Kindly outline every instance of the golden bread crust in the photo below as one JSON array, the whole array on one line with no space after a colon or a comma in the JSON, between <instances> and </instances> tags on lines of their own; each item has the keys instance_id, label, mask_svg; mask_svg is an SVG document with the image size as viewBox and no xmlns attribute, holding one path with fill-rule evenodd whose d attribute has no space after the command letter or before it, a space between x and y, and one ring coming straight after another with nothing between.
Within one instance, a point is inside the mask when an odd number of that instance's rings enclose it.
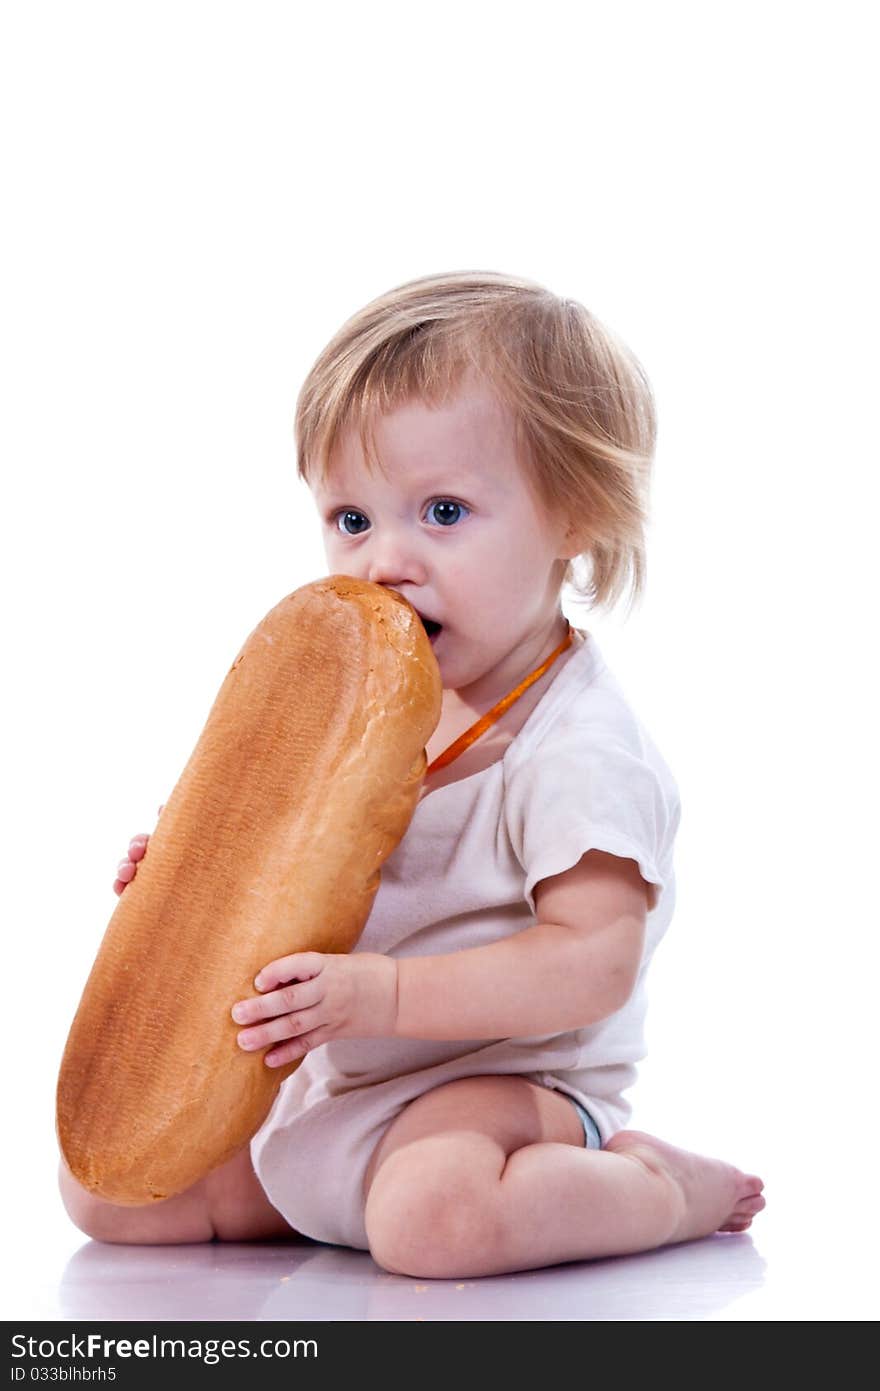
<instances>
[{"instance_id":1,"label":"golden bread crust","mask_svg":"<svg viewBox=\"0 0 880 1391\"><path fill-rule=\"evenodd\" d=\"M239 1048L231 1004L254 993L253 977L270 960L297 951L348 952L355 946L369 915L383 863L409 826L427 765L425 747L439 720L442 690L437 662L416 611L398 594L375 584L337 575L303 586L278 603L250 634L221 686L196 746L167 802L135 878L122 894L105 932L66 1043L57 1088L56 1126L64 1160L81 1184L116 1204L141 1205L183 1191L246 1144L267 1117L281 1083L300 1063L269 1069L262 1050L250 1055Z\"/></svg>"}]
</instances>

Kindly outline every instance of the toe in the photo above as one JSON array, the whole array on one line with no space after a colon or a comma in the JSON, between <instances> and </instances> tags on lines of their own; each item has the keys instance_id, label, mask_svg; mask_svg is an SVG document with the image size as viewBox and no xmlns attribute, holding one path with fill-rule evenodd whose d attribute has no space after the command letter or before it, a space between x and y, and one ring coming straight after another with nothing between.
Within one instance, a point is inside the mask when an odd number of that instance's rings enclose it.
<instances>
[{"instance_id":1,"label":"toe","mask_svg":"<svg viewBox=\"0 0 880 1391\"><path fill-rule=\"evenodd\" d=\"M718 1229L722 1232L741 1232L746 1230L751 1224L752 1219L750 1218L733 1219Z\"/></svg>"},{"instance_id":2,"label":"toe","mask_svg":"<svg viewBox=\"0 0 880 1391\"><path fill-rule=\"evenodd\" d=\"M766 1206L766 1201L760 1192L752 1192L741 1197L727 1221L717 1229L722 1232L743 1232L751 1225L754 1216Z\"/></svg>"},{"instance_id":3,"label":"toe","mask_svg":"<svg viewBox=\"0 0 880 1391\"><path fill-rule=\"evenodd\" d=\"M766 1200L761 1193L746 1196L737 1206L737 1211L747 1213L753 1215L759 1211L766 1207Z\"/></svg>"}]
</instances>

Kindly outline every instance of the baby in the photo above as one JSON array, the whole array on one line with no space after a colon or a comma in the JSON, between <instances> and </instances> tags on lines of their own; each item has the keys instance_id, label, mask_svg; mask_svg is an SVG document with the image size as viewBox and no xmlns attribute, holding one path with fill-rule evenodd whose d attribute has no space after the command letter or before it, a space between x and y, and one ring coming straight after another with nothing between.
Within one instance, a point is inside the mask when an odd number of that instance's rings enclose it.
<instances>
[{"instance_id":1,"label":"baby","mask_svg":"<svg viewBox=\"0 0 880 1391\"><path fill-rule=\"evenodd\" d=\"M581 305L529 281L487 272L427 276L396 288L356 313L321 353L303 385L295 415L298 465L318 508L328 568L393 588L411 602L426 623L443 681L442 715L427 748L429 767L410 826L386 864L367 925L352 954L299 953L263 965L253 995L235 1006L241 1048L261 1049L266 1067L302 1058L252 1143L188 1191L146 1208L120 1208L83 1191L61 1162L61 1195L74 1222L97 1240L154 1243L308 1237L364 1250L393 1274L442 1278L488 1275L638 1251L746 1228L765 1204L760 1178L623 1126L632 1112L625 1093L644 1054L645 970L672 916L675 893L672 851L681 811L675 781L587 631L570 625L559 606L564 583L597 607L644 588L644 528L656 423L650 386L633 354ZM148 846L146 834L133 839L114 886L121 894Z\"/></svg>"}]
</instances>

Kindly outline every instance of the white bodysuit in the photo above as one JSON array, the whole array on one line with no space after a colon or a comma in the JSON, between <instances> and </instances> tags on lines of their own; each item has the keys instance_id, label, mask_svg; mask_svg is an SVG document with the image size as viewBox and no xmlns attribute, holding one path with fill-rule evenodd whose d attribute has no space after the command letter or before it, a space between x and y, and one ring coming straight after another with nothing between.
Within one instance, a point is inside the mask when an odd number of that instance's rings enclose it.
<instances>
[{"instance_id":1,"label":"white bodysuit","mask_svg":"<svg viewBox=\"0 0 880 1391\"><path fill-rule=\"evenodd\" d=\"M635 1082L637 1061L644 1057L645 975L654 950L669 925L675 902L673 843L681 815L678 791L672 774L603 661L593 635L573 627L574 650L498 761L469 776L440 786L423 796L400 843L385 862L370 915L355 951L379 952L399 957L449 953L501 939L536 923L533 890L538 881L568 869L591 847L634 860L651 888L645 947L636 987L624 1006L600 1023L574 1031L524 1038L437 1041L402 1038L340 1039L317 1046L282 1085L270 1114L251 1142L253 1165L269 1199L296 1231L322 1241L368 1250L362 1189L366 1166L383 1133L410 1100L445 1082L472 1075L517 1074L577 1098L596 1120L604 1143L626 1124L632 1109L623 1092Z\"/></svg>"}]
</instances>

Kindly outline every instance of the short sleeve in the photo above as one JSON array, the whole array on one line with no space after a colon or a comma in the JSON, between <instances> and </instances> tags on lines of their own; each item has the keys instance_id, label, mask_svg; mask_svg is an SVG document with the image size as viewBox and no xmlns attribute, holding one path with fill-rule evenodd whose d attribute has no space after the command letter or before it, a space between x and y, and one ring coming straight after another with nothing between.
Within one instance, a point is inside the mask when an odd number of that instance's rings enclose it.
<instances>
[{"instance_id":1,"label":"short sleeve","mask_svg":"<svg viewBox=\"0 0 880 1391\"><path fill-rule=\"evenodd\" d=\"M654 887L649 898L649 912L656 907L667 879L672 839L678 823L679 807L674 790L643 755L611 740L598 743L593 733L570 731L565 738L549 738L528 753L508 774L505 790L505 815L512 848L525 872L524 892L532 912L536 912L533 891L538 881L570 869L591 848L637 861L643 879Z\"/></svg>"}]
</instances>

